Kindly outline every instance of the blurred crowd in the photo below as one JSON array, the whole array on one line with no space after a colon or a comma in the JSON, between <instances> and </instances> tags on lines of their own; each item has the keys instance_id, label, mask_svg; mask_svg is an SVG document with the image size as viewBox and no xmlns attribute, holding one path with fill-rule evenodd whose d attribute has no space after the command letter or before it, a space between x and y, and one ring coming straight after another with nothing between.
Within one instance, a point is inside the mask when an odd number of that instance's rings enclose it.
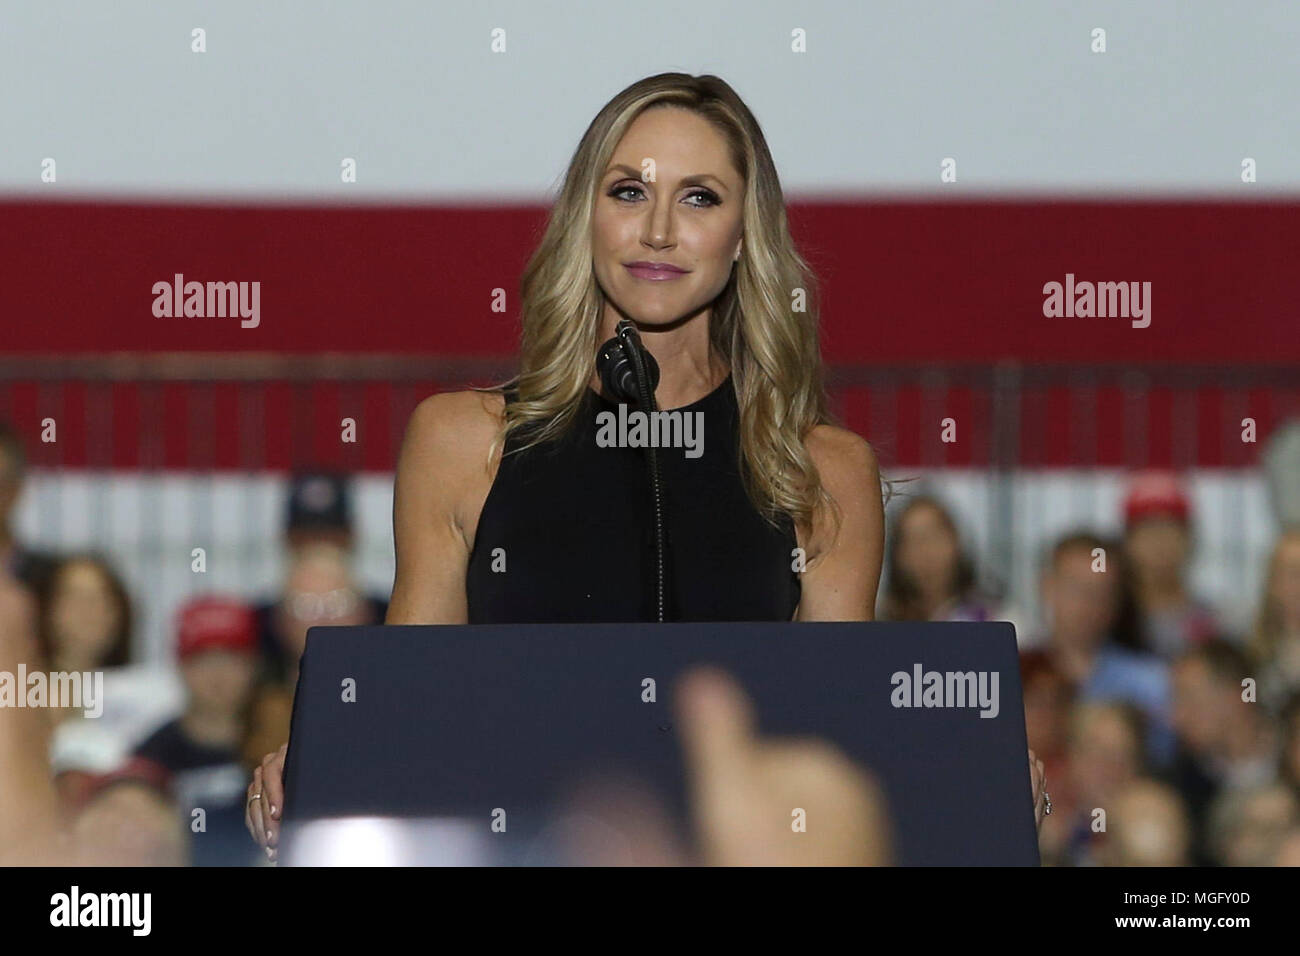
<instances>
[{"instance_id":1,"label":"blurred crowd","mask_svg":"<svg viewBox=\"0 0 1300 956\"><path fill-rule=\"evenodd\" d=\"M1113 539L1081 527L1047 544L1038 567L1044 626L1018 634L1028 743L1044 764L1054 811L1042 824L1040 843L1044 864L1070 866L1245 866L1300 865L1300 526L1278 529L1250 631L1236 634L1224 626L1216 609L1193 591L1187 579L1196 539L1189 495L1176 474L1151 471L1132 475L1123 504L1122 533ZM916 494L890 515L887 566L878 616L894 620L1003 620L1016 614L980 590L977 571L959 532L960 517L936 495Z\"/></svg>"},{"instance_id":2,"label":"blurred crowd","mask_svg":"<svg viewBox=\"0 0 1300 956\"><path fill-rule=\"evenodd\" d=\"M1123 535L1113 540L1083 527L1046 544L1040 563L1040 591L1045 626L1019 632L1028 744L1044 762L1054 810L1040 830L1044 863L1055 865L1300 865L1300 528L1279 528L1250 633L1227 632L1216 609L1189 588L1188 571L1196 541L1189 497L1175 474L1149 472L1133 475L1123 507ZM347 480L330 472L293 475L282 533L288 568L279 590L253 602L229 594L197 593L175 614L171 661L143 662L133 642L134 603L150 595L129 593L110 556L95 553L41 554L15 538L10 519L23 485L26 455L17 434L0 423L0 608L18 591L30 601L30 641L0 633L1 670L24 658L29 670L104 673L103 714L93 718L69 707L12 713L24 729L0 742L0 787L51 787L51 819L91 850L78 859L121 864L252 865L265 862L243 827L243 799L253 766L287 739L297 665L310 626L381 624L386 600L363 592L354 573L352 512ZM894 620L1003 620L1010 609L985 594L953 510L936 496L916 493L890 514L886 567L877 616ZM29 777L9 771L29 756L40 765Z\"/></svg>"},{"instance_id":3,"label":"blurred crowd","mask_svg":"<svg viewBox=\"0 0 1300 956\"><path fill-rule=\"evenodd\" d=\"M25 478L25 450L16 432L0 422L0 588L17 587L30 599L30 639L25 657L26 671L103 673L102 715L88 716L81 709L48 707L9 715L25 721L27 737L44 736L59 828L77 838L81 861L127 864L248 865L266 862L244 828L244 796L253 766L287 739L298 663L310 626L379 624L386 614L386 598L363 593L352 568L354 540L349 486L343 475L315 472L292 476L282 534L288 569L278 591L253 602L232 594L196 593L174 615L172 659L161 663L143 661L134 644L137 602L150 596L130 593L110 556L98 553L47 554L26 547L14 534L11 518ZM19 758L7 751L0 752L0 765Z\"/></svg>"}]
</instances>

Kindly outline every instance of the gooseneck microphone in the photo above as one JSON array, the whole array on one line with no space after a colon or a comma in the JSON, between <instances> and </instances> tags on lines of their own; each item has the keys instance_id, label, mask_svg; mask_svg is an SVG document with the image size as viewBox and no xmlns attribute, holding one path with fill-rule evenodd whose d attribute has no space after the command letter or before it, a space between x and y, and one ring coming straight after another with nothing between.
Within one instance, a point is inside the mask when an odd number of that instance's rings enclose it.
<instances>
[{"instance_id":1,"label":"gooseneck microphone","mask_svg":"<svg viewBox=\"0 0 1300 956\"><path fill-rule=\"evenodd\" d=\"M598 353L597 366L603 386L612 397L628 403L641 405L644 400L638 381L638 376L633 356L638 357L644 368L644 376L648 381L651 402L661 374L656 360L644 348L632 322L624 318L617 324L615 336L602 345Z\"/></svg>"},{"instance_id":2,"label":"gooseneck microphone","mask_svg":"<svg viewBox=\"0 0 1300 956\"><path fill-rule=\"evenodd\" d=\"M612 398L635 406L648 413L658 411L654 396L660 376L658 364L641 343L634 324L629 320L623 319L616 325L615 336L601 346L597 355L597 366L603 387ZM668 553L664 517L664 489L655 448L649 444L645 449L653 503L657 621L668 621L669 594Z\"/></svg>"}]
</instances>

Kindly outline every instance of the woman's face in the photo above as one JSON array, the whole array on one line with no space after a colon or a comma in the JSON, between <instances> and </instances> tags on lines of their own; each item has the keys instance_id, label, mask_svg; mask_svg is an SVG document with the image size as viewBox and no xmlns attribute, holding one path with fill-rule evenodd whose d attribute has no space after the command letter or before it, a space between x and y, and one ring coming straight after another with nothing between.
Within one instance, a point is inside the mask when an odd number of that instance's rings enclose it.
<instances>
[{"instance_id":1,"label":"woman's face","mask_svg":"<svg viewBox=\"0 0 1300 956\"><path fill-rule=\"evenodd\" d=\"M1044 578L1043 595L1049 622L1059 646L1080 649L1094 648L1104 641L1114 624L1119 602L1116 574L1121 573L1115 564L1107 572L1093 571L1094 559L1090 551L1083 546L1070 547L1057 557Z\"/></svg>"},{"instance_id":2,"label":"woman's face","mask_svg":"<svg viewBox=\"0 0 1300 956\"><path fill-rule=\"evenodd\" d=\"M1143 519L1127 531L1126 546L1138 573L1159 580L1175 580L1182 572L1187 561L1190 544L1190 536L1185 525L1176 518L1164 516L1151 516Z\"/></svg>"},{"instance_id":3,"label":"woman's face","mask_svg":"<svg viewBox=\"0 0 1300 956\"><path fill-rule=\"evenodd\" d=\"M120 622L120 613L104 574L93 564L79 561L64 567L59 574L49 609L53 635L53 651L57 659L69 663L74 667L97 666L111 646Z\"/></svg>"},{"instance_id":4,"label":"woman's face","mask_svg":"<svg viewBox=\"0 0 1300 956\"><path fill-rule=\"evenodd\" d=\"M1173 667L1171 675L1172 707L1172 724L1179 737L1187 747L1198 754L1216 749L1225 738L1234 723L1233 714L1240 709L1240 688L1215 676L1204 660L1197 656L1178 661Z\"/></svg>"},{"instance_id":5,"label":"woman's face","mask_svg":"<svg viewBox=\"0 0 1300 956\"><path fill-rule=\"evenodd\" d=\"M207 714L236 715L246 703L252 691L257 672L255 655L224 649L211 649L186 656L180 663L181 671L192 702Z\"/></svg>"},{"instance_id":6,"label":"woman's face","mask_svg":"<svg viewBox=\"0 0 1300 956\"><path fill-rule=\"evenodd\" d=\"M900 537L898 559L901 568L925 594L950 596L955 583L958 554L958 544L939 512L929 505L916 505L904 515L900 525Z\"/></svg>"},{"instance_id":7,"label":"woman's face","mask_svg":"<svg viewBox=\"0 0 1300 956\"><path fill-rule=\"evenodd\" d=\"M278 630L282 651L288 663L296 664L305 649L308 630L314 626L358 626L371 623L369 608L353 585L346 563L337 557L321 557L301 560L291 571L278 610Z\"/></svg>"},{"instance_id":8,"label":"woman's face","mask_svg":"<svg viewBox=\"0 0 1300 956\"><path fill-rule=\"evenodd\" d=\"M1113 708L1104 703L1080 707L1075 713L1068 754L1068 771L1073 788L1080 798L1081 805L1087 808L1103 806L1141 771L1141 741L1134 736L1132 728Z\"/></svg>"},{"instance_id":9,"label":"woman's face","mask_svg":"<svg viewBox=\"0 0 1300 956\"><path fill-rule=\"evenodd\" d=\"M741 243L744 182L730 160L725 138L706 120L689 110L673 107L653 107L645 111L629 126L600 182L593 215L593 268L604 295L620 314L642 325L667 325L706 311L727 284ZM683 271L651 272L629 269L634 263L666 263ZM644 181L645 161L653 160L653 181Z\"/></svg>"}]
</instances>

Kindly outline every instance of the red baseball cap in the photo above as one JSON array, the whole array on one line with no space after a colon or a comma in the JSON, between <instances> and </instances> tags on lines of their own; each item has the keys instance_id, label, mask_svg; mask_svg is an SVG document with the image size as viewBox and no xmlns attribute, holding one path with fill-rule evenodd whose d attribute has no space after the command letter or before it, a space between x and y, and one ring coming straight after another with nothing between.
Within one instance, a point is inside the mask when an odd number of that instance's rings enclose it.
<instances>
[{"instance_id":1,"label":"red baseball cap","mask_svg":"<svg viewBox=\"0 0 1300 956\"><path fill-rule=\"evenodd\" d=\"M1140 472L1131 480L1124 502L1125 525L1131 526L1144 518L1157 515L1172 517L1186 524L1190 515L1190 500L1180 479L1173 472L1152 470Z\"/></svg>"},{"instance_id":2,"label":"red baseball cap","mask_svg":"<svg viewBox=\"0 0 1300 956\"><path fill-rule=\"evenodd\" d=\"M255 614L252 608L238 599L218 596L207 596L188 601L179 612L177 652L180 658L205 650L216 649L255 653L258 646L258 635Z\"/></svg>"}]
</instances>

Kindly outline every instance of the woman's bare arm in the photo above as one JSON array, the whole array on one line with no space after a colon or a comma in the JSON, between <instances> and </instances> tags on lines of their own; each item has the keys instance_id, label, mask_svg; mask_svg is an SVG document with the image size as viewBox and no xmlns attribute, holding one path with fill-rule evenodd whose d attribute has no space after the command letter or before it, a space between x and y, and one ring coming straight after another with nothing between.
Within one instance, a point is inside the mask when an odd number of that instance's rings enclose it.
<instances>
[{"instance_id":1,"label":"woman's bare arm","mask_svg":"<svg viewBox=\"0 0 1300 956\"><path fill-rule=\"evenodd\" d=\"M466 624L466 571L472 534L491 480L486 468L486 453L496 426L492 397L471 391L433 395L418 405L409 422L398 461L394 491L393 519L396 566L394 585L385 624Z\"/></svg>"},{"instance_id":2,"label":"woman's bare arm","mask_svg":"<svg viewBox=\"0 0 1300 956\"><path fill-rule=\"evenodd\" d=\"M801 579L802 589L796 621L873 621L884 548L884 515L877 459L869 443L851 431L822 424L810 432L806 445L820 474L823 485L839 506L841 523L837 537L832 544L831 516L822 508L807 547L810 559Z\"/></svg>"},{"instance_id":3,"label":"woman's bare arm","mask_svg":"<svg viewBox=\"0 0 1300 956\"><path fill-rule=\"evenodd\" d=\"M385 625L467 624L465 581L471 539L491 482L485 459L500 416L501 398L468 391L434 395L419 403L408 422L396 471L393 514L396 569L394 584ZM246 827L271 860L276 858L283 804L283 769L288 747L284 745L266 756L255 770L246 798Z\"/></svg>"}]
</instances>

